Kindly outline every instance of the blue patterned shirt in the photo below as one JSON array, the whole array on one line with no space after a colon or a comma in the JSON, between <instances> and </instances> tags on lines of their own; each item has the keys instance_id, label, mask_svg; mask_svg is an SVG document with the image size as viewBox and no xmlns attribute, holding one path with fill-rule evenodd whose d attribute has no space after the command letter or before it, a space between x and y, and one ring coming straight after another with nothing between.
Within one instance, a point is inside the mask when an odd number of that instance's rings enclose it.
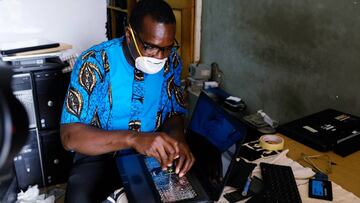
<instances>
[{"instance_id":1,"label":"blue patterned shirt","mask_svg":"<svg viewBox=\"0 0 360 203\"><path fill-rule=\"evenodd\" d=\"M145 132L151 132L156 130L164 123L165 119L175 115L180 115L185 114L186 110L184 104L183 94L180 84L180 79L182 66L179 55L174 51L170 55L163 69L159 72L155 74L146 74L138 70L128 63L125 57L122 47L123 36L122 38L111 40L92 47L83 53L78 59L74 66L62 113L61 123L82 123L106 130L133 130Z\"/></svg>"}]
</instances>

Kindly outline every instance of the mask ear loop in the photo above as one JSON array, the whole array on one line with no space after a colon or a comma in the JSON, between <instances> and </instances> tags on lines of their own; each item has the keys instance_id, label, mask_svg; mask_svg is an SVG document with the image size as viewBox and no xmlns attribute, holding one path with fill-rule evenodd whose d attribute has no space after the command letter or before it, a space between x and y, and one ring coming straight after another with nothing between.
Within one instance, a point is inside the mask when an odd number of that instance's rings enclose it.
<instances>
[{"instance_id":1,"label":"mask ear loop","mask_svg":"<svg viewBox=\"0 0 360 203\"><path fill-rule=\"evenodd\" d=\"M139 53L140 57L142 57L142 55L138 47L135 37L135 35L134 35L132 27L129 25L131 35L134 41L135 46L138 53Z\"/></svg>"}]
</instances>

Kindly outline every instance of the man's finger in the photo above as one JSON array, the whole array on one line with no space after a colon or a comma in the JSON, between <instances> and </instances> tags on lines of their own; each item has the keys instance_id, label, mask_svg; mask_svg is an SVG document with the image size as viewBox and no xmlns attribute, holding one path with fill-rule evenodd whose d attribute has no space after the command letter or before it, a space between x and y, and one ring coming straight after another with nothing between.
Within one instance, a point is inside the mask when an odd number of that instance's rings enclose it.
<instances>
[{"instance_id":1,"label":"man's finger","mask_svg":"<svg viewBox=\"0 0 360 203\"><path fill-rule=\"evenodd\" d=\"M180 156L178 159L176 166L175 173L180 175L180 173L183 167L184 161L184 156Z\"/></svg>"},{"instance_id":2,"label":"man's finger","mask_svg":"<svg viewBox=\"0 0 360 203\"><path fill-rule=\"evenodd\" d=\"M180 177L184 176L188 170L188 166L190 161L191 163L190 157L187 157L184 161L184 162L179 174Z\"/></svg>"},{"instance_id":3,"label":"man's finger","mask_svg":"<svg viewBox=\"0 0 360 203\"><path fill-rule=\"evenodd\" d=\"M167 169L167 165L169 164L168 156L163 147L162 146L158 146L160 147L157 147L156 151L157 151L160 157L161 161L160 163L163 170L166 170Z\"/></svg>"},{"instance_id":4,"label":"man's finger","mask_svg":"<svg viewBox=\"0 0 360 203\"><path fill-rule=\"evenodd\" d=\"M172 164L173 160L175 159L177 155L175 147L169 142L167 141L165 137L167 136L164 136L163 144L162 145L164 149L168 156L168 164Z\"/></svg>"},{"instance_id":5,"label":"man's finger","mask_svg":"<svg viewBox=\"0 0 360 203\"><path fill-rule=\"evenodd\" d=\"M151 154L151 156L158 160L160 164L160 166L162 166L162 162L161 157L157 151L153 151Z\"/></svg>"},{"instance_id":6,"label":"man's finger","mask_svg":"<svg viewBox=\"0 0 360 203\"><path fill-rule=\"evenodd\" d=\"M165 135L163 136L162 136L166 142L170 145L169 147L169 149L171 145L171 147L174 151L175 156L177 156L179 155L179 149L178 142L174 139L169 136ZM176 158L178 157L174 157Z\"/></svg>"},{"instance_id":7,"label":"man's finger","mask_svg":"<svg viewBox=\"0 0 360 203\"><path fill-rule=\"evenodd\" d=\"M195 159L195 158L191 152L192 161L190 167L191 168L194 164L196 160Z\"/></svg>"},{"instance_id":8,"label":"man's finger","mask_svg":"<svg viewBox=\"0 0 360 203\"><path fill-rule=\"evenodd\" d=\"M175 157L175 153L174 152L166 154L168 155L168 156L167 162L168 160L167 165L169 168L173 163Z\"/></svg>"},{"instance_id":9,"label":"man's finger","mask_svg":"<svg viewBox=\"0 0 360 203\"><path fill-rule=\"evenodd\" d=\"M186 174L190 169L192 165L194 162L194 158L192 154L190 153L189 153L185 160L184 165L179 175L182 176Z\"/></svg>"}]
</instances>

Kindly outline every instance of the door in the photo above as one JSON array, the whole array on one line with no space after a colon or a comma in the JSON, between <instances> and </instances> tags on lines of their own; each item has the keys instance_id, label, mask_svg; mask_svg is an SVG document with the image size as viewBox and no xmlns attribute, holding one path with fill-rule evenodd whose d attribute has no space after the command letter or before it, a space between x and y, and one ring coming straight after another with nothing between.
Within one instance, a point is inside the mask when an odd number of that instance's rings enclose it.
<instances>
[{"instance_id":1,"label":"door","mask_svg":"<svg viewBox=\"0 0 360 203\"><path fill-rule=\"evenodd\" d=\"M194 62L194 39L195 5L195 0L166 0L170 5L173 9L176 19L177 23L176 28L176 38L179 43L181 47L179 53L182 59L183 65L182 75L182 79L186 79L188 75L188 70L189 64Z\"/></svg>"}]
</instances>

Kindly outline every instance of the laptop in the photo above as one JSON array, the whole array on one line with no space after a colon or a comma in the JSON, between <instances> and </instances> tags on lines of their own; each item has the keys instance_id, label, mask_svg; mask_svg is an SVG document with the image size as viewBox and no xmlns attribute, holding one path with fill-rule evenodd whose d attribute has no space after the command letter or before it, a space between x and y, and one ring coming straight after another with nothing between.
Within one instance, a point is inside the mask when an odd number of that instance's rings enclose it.
<instances>
[{"instance_id":1,"label":"laptop","mask_svg":"<svg viewBox=\"0 0 360 203\"><path fill-rule=\"evenodd\" d=\"M360 118L355 116L332 109L327 109L304 117L279 126L278 130L285 135L313 148L320 151L325 151L334 150L334 152L342 156L348 155L360 149Z\"/></svg>"},{"instance_id":2,"label":"laptop","mask_svg":"<svg viewBox=\"0 0 360 203\"><path fill-rule=\"evenodd\" d=\"M2 55L6 55L17 54L15 53L30 51L44 49L57 47L61 44L58 43L42 39L33 39L31 40L20 41L12 42L0 42L0 54Z\"/></svg>"},{"instance_id":3,"label":"laptop","mask_svg":"<svg viewBox=\"0 0 360 203\"><path fill-rule=\"evenodd\" d=\"M246 125L233 118L207 95L203 91L199 97L186 133L186 140L196 160L192 168L186 175L181 178L172 171L162 171L160 165L156 159L135 153L122 153L116 158L117 164L129 202L145 202L149 203L156 202L210 202L217 201L221 195L225 186L228 182L230 174L234 166L241 145L246 135Z\"/></svg>"}]
</instances>

